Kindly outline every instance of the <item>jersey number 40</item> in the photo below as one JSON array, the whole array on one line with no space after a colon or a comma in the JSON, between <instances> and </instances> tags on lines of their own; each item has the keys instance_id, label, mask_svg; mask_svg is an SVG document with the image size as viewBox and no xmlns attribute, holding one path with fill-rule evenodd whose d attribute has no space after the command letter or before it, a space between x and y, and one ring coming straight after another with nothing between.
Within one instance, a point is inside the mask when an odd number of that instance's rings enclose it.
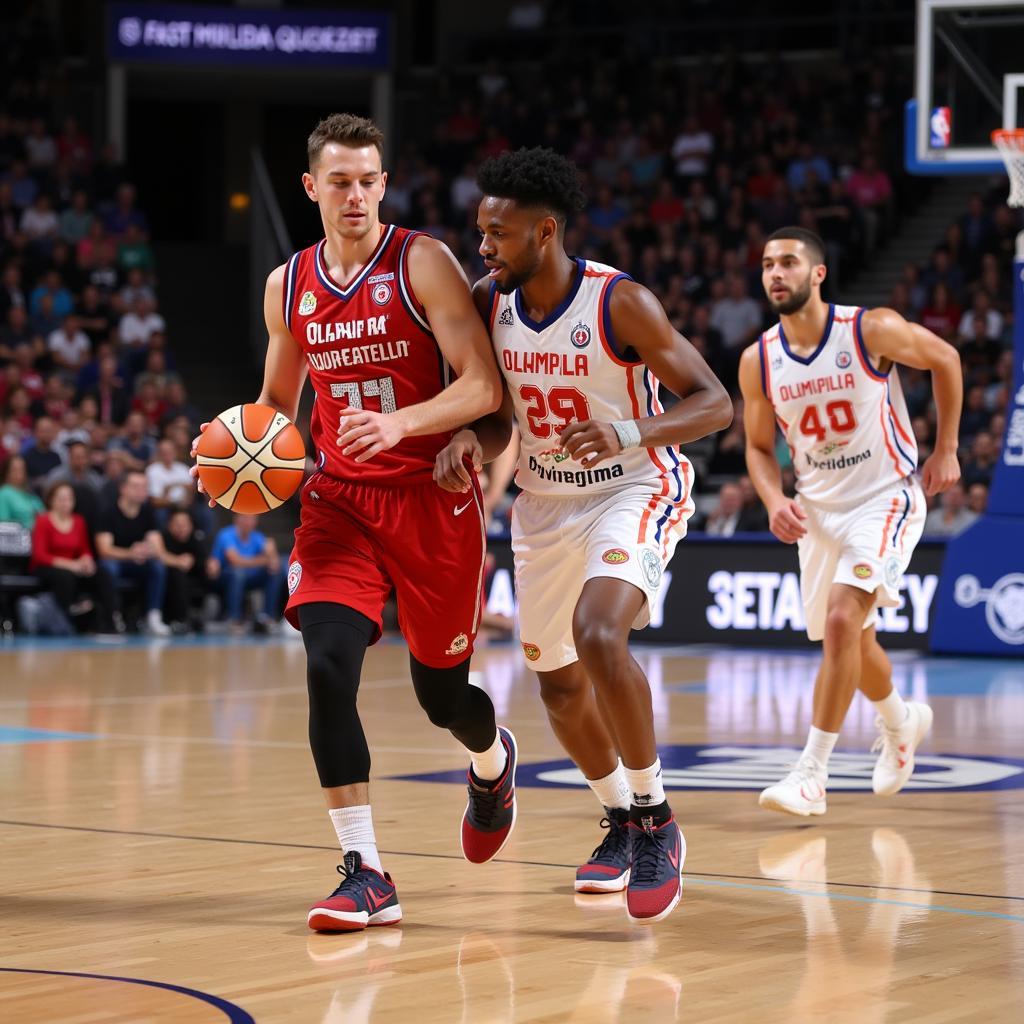
<instances>
[{"instance_id":1,"label":"jersey number 40","mask_svg":"<svg viewBox=\"0 0 1024 1024\"><path fill-rule=\"evenodd\" d=\"M824 407L824 412L831 430L836 433L852 432L856 426L855 414L851 403L847 400L839 400L827 403ZM800 432L806 436L813 436L820 442L825 440L827 434L818 406L810 404L805 410L799 422Z\"/></svg>"}]
</instances>

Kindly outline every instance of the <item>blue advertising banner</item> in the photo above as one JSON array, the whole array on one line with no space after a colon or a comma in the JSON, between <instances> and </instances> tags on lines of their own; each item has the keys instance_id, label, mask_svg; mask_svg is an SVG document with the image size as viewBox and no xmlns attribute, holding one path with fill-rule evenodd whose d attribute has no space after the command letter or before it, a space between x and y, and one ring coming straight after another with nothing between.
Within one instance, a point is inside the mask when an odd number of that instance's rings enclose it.
<instances>
[{"instance_id":1,"label":"blue advertising banner","mask_svg":"<svg viewBox=\"0 0 1024 1024\"><path fill-rule=\"evenodd\" d=\"M271 67L340 67L386 69L389 61L388 16L381 13L347 11L218 7L130 3L113 3L109 9L108 46L110 58L114 61L184 65Z\"/></svg>"},{"instance_id":2,"label":"blue advertising banner","mask_svg":"<svg viewBox=\"0 0 1024 1024\"><path fill-rule=\"evenodd\" d=\"M1014 262L1014 368L1005 437L994 475L986 514L949 543L936 597L931 648L937 652L1000 654L1024 657L1024 259Z\"/></svg>"},{"instance_id":3,"label":"blue advertising banner","mask_svg":"<svg viewBox=\"0 0 1024 1024\"><path fill-rule=\"evenodd\" d=\"M1000 457L995 469L987 510L988 514L1018 517L1024 530L1024 259L1016 259L1013 268L1014 310L1014 367L1009 405L1007 409L1007 424Z\"/></svg>"}]
</instances>

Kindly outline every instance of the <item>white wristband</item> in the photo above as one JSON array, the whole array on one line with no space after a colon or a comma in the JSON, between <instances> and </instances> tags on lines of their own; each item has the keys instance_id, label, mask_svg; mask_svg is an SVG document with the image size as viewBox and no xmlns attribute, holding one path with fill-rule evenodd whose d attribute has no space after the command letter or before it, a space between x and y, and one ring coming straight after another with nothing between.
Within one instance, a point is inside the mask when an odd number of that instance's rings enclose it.
<instances>
[{"instance_id":1,"label":"white wristband","mask_svg":"<svg viewBox=\"0 0 1024 1024\"><path fill-rule=\"evenodd\" d=\"M641 436L638 424L632 420L611 422L611 425L617 436L622 450L633 448L641 447Z\"/></svg>"}]
</instances>

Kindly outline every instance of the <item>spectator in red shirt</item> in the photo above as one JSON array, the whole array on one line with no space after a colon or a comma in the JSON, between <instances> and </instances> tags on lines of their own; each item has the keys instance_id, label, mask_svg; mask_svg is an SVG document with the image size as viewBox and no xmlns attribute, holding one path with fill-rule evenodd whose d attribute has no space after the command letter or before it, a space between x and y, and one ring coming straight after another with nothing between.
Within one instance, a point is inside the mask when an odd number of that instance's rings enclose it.
<instances>
[{"instance_id":1,"label":"spectator in red shirt","mask_svg":"<svg viewBox=\"0 0 1024 1024\"><path fill-rule=\"evenodd\" d=\"M875 247L880 232L888 220L892 196L892 186L888 174L878 166L877 158L867 153L862 159L860 168L851 175L847 182L847 191L863 218L865 230L865 247L867 252L871 252Z\"/></svg>"},{"instance_id":2,"label":"spectator in red shirt","mask_svg":"<svg viewBox=\"0 0 1024 1024\"><path fill-rule=\"evenodd\" d=\"M961 309L952 300L950 292L946 285L939 283L933 287L931 300L921 312L921 324L947 341L952 341L961 318Z\"/></svg>"},{"instance_id":3,"label":"spectator in red shirt","mask_svg":"<svg viewBox=\"0 0 1024 1024\"><path fill-rule=\"evenodd\" d=\"M51 591L62 609L69 617L76 618L96 608L100 631L112 632L114 600L113 582L108 572L96 562L84 518L74 512L75 494L70 484L62 482L51 486L46 495L46 512L37 517L32 532L31 568Z\"/></svg>"}]
</instances>

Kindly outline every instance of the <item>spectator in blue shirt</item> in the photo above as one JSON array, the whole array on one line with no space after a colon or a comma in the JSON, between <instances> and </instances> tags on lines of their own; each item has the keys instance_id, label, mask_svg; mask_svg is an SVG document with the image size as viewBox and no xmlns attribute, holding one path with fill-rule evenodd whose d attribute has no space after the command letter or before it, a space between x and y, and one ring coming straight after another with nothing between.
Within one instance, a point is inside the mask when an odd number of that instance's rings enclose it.
<instances>
[{"instance_id":1,"label":"spectator in blue shirt","mask_svg":"<svg viewBox=\"0 0 1024 1024\"><path fill-rule=\"evenodd\" d=\"M262 588L264 596L263 610L257 618L254 628L256 632L267 632L271 622L278 618L280 597L284 580L283 566L274 541L256 529L256 516L235 514L232 525L223 528L217 533L208 564L209 575L213 580L219 577L232 632L244 632L243 607L245 593L250 589Z\"/></svg>"},{"instance_id":2,"label":"spectator in blue shirt","mask_svg":"<svg viewBox=\"0 0 1024 1024\"><path fill-rule=\"evenodd\" d=\"M831 167L827 159L819 154L815 154L812 146L808 143L802 143L799 148L798 157L791 162L787 171L787 183L794 192L801 190L806 184L808 170L814 170L818 181L821 185L828 185L831 181L833 176Z\"/></svg>"}]
</instances>

